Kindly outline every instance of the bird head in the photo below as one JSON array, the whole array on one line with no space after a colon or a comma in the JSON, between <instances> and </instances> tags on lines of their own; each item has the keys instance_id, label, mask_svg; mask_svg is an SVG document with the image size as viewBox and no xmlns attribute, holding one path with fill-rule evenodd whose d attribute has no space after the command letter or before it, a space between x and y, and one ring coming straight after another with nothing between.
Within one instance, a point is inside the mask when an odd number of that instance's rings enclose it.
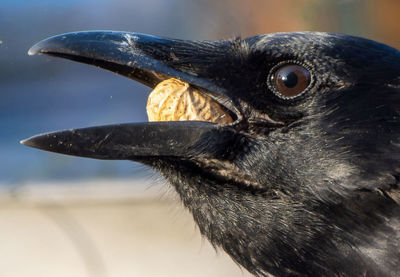
<instances>
[{"instance_id":1,"label":"bird head","mask_svg":"<svg viewBox=\"0 0 400 277\"><path fill-rule=\"evenodd\" d=\"M47 54L97 66L125 76L153 88L161 83L175 80L180 88L186 86L185 94L189 88L197 93L182 109L186 111L189 104L195 107L195 120L182 120L174 115L164 121L102 126L62 131L38 135L22 142L28 146L59 153L101 159L123 159L141 162L159 171L176 189L186 207L190 210L202 233L216 246L220 246L230 254L234 260L256 275L276 274L280 275L340 272L329 265L343 268L351 272L345 261L352 266L366 265L370 260L362 260L351 245L362 244L370 237L357 226L372 228L373 222L377 223L383 208L377 208L365 227L361 219L364 212L364 204L351 206L355 199L360 199L360 192L368 191L375 197L386 196L397 183L399 164L400 52L388 46L366 39L344 35L308 32L267 34L248 38L217 41L190 41L162 38L134 33L103 31L91 31L65 34L43 40L29 49L29 54ZM212 116L207 120L197 120L202 111L211 113L208 105L215 105L217 113L229 119L221 123ZM338 249L344 250L342 254L337 254Z\"/></svg>"}]
</instances>

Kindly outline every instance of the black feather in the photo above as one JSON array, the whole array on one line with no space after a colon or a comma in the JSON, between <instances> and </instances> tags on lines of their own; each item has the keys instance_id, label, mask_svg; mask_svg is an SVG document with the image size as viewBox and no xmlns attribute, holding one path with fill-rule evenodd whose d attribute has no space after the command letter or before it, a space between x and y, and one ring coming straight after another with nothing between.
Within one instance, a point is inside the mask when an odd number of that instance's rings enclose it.
<instances>
[{"instance_id":1,"label":"black feather","mask_svg":"<svg viewBox=\"0 0 400 277\"><path fill-rule=\"evenodd\" d=\"M80 156L108 159L130 159L149 165L162 173L176 189L185 205L191 212L202 234L208 238L214 246L221 247L238 263L257 276L400 276L400 52L386 45L366 39L344 35L311 32L270 34L243 39L201 42L172 40L137 34L116 32L81 32L54 37L39 43L31 49L30 53L45 53L99 66L153 86L163 80L173 77L189 83L211 97L228 110L236 121L227 125L194 122L120 125L65 131L34 137L24 143L41 149ZM309 73L308 86L295 97L281 97L274 84L277 67L289 64L299 66Z\"/></svg>"},{"instance_id":2,"label":"black feather","mask_svg":"<svg viewBox=\"0 0 400 277\"><path fill-rule=\"evenodd\" d=\"M382 44L364 39L342 35L319 33L289 33L268 35L204 45L208 50L203 52L192 59L191 64L202 77L208 78L225 89L241 110L247 122L227 148L228 156L218 156L212 161L194 157L188 160L156 160L154 165L175 186L185 205L192 213L201 231L214 245L222 247L236 261L258 277L272 274L278 276L398 276L400 272L400 220L399 199L400 123L399 119L400 103L399 77L400 71L400 52ZM268 74L274 65L292 60L310 68L313 79L312 87L299 99L281 100L267 86ZM264 116L283 123L281 127L274 129L262 125L256 117ZM188 70L183 63L181 70Z\"/></svg>"}]
</instances>

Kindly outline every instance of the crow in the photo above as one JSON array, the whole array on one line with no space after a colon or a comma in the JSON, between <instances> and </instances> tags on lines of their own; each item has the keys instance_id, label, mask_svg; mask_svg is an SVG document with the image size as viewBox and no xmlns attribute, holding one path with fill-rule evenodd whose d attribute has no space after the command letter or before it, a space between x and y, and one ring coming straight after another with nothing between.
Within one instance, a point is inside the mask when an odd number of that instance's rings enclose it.
<instances>
[{"instance_id":1,"label":"crow","mask_svg":"<svg viewBox=\"0 0 400 277\"><path fill-rule=\"evenodd\" d=\"M176 190L186 208L190 211L202 234L216 247L220 247L230 255L234 261L256 276L400 276L400 51L369 39L340 34L312 32L279 33L215 41L191 41L165 38L135 33L107 31L85 31L65 34L49 38L38 43L29 50L29 54L47 54L97 66L138 81L152 88L172 78L198 92L198 113L207 113L206 104L218 105L221 113L232 119L223 123L214 120L174 120L102 126L62 131L38 135L21 142L26 145L53 152L98 159L133 160L149 166L162 174Z\"/></svg>"}]
</instances>

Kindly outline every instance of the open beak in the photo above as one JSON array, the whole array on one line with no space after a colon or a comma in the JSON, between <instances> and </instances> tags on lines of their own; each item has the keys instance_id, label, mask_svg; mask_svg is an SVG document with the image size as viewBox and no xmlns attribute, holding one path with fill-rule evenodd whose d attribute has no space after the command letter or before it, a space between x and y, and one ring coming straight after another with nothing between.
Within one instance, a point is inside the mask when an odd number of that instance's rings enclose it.
<instances>
[{"instance_id":1,"label":"open beak","mask_svg":"<svg viewBox=\"0 0 400 277\"><path fill-rule=\"evenodd\" d=\"M97 66L125 76L140 82L152 88L156 87L159 83L172 78L177 79L190 86L197 89L206 101L213 101L213 104L219 106L232 118L231 122L220 123L211 121L176 121L138 123L102 126L68 130L38 135L22 141L22 144L48 151L71 155L100 159L123 159L140 161L154 157L162 157L189 158L194 156L199 157L214 157L223 155L221 145L229 145L235 137L235 126L240 120L240 114L225 90L215 82L212 77L207 75L209 71L206 65L199 61L197 53L208 51L206 47L199 42L165 39L152 36L133 33L105 31L90 31L64 34L49 38L38 43L29 50L29 55L42 54L47 54Z\"/></svg>"}]
</instances>

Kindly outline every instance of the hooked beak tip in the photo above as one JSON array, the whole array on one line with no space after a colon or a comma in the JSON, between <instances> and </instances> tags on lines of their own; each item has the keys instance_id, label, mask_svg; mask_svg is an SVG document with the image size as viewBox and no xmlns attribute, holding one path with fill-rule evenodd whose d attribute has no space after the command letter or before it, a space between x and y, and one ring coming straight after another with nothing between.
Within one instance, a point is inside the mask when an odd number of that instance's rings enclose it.
<instances>
[{"instance_id":1,"label":"hooked beak tip","mask_svg":"<svg viewBox=\"0 0 400 277\"><path fill-rule=\"evenodd\" d=\"M20 140L20 144L27 146L33 146L32 140L30 138L26 139Z\"/></svg>"},{"instance_id":2,"label":"hooked beak tip","mask_svg":"<svg viewBox=\"0 0 400 277\"><path fill-rule=\"evenodd\" d=\"M21 140L20 143L20 144L31 147L36 148L41 148L40 139L37 139L41 137L38 135L39 136L35 136L25 139Z\"/></svg>"},{"instance_id":3,"label":"hooked beak tip","mask_svg":"<svg viewBox=\"0 0 400 277\"><path fill-rule=\"evenodd\" d=\"M31 56L35 55L39 53L39 47L38 49L37 44L35 44L35 45L31 47L28 51L28 55Z\"/></svg>"},{"instance_id":4,"label":"hooked beak tip","mask_svg":"<svg viewBox=\"0 0 400 277\"><path fill-rule=\"evenodd\" d=\"M35 55L37 53L34 49L30 48L28 51L28 55L31 56Z\"/></svg>"}]
</instances>

